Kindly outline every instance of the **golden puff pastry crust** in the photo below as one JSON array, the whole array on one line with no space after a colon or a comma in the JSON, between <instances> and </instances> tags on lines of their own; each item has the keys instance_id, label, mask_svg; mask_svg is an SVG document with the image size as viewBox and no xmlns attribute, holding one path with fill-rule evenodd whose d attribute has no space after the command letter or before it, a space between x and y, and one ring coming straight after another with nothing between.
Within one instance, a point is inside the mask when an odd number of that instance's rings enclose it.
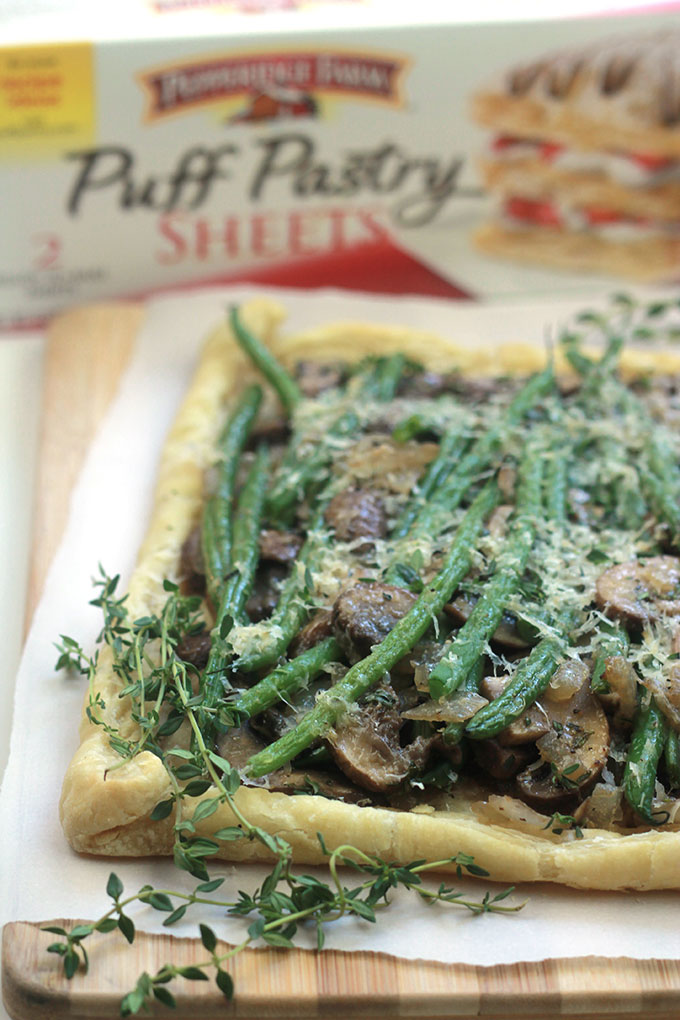
<instances>
[{"instance_id":1,"label":"golden puff pastry crust","mask_svg":"<svg viewBox=\"0 0 680 1020\"><path fill-rule=\"evenodd\" d=\"M236 793L237 805L250 822L290 841L296 860L310 864L324 861L316 834L321 831L329 848L348 843L392 860L441 859L462 851L469 854L499 882L551 881L584 888L645 890L680 887L680 871L677 867L680 832L643 831L624 835L586 828L582 838L508 826L491 816L481 817L463 797L450 797L435 810L430 804L408 811L354 805L317 796L296 797L243 786ZM199 516L203 489L203 471L212 463L214 443L231 397L253 375L225 325L211 335L166 443L160 466L150 523L129 588L129 606L134 615L159 610L164 601L163 578L178 579L181 545ZM144 751L122 766L102 727L93 725L83 712L80 743L64 779L60 810L64 833L76 852L114 856L170 854L173 841L172 820L152 821L149 814L171 791L160 759ZM284 363L312 357L319 360L358 359L368 354L400 350L435 368L456 366L474 375L527 373L544 363L545 351L520 342L487 349L472 348L415 330L348 323L334 325L287 338L277 335L284 310L269 300L255 300L243 308L243 321L267 341ZM135 734L128 701L118 696L120 684L104 651L95 682L104 702L103 719L126 735ZM251 862L267 855L261 844L245 840L223 844L223 858ZM236 821L228 806L224 805L198 825L204 836ZM655 362L653 353L625 355L628 373L648 372ZM659 372L680 371L680 357L672 355L656 361ZM193 799L184 808L191 816L198 799Z\"/></svg>"}]
</instances>

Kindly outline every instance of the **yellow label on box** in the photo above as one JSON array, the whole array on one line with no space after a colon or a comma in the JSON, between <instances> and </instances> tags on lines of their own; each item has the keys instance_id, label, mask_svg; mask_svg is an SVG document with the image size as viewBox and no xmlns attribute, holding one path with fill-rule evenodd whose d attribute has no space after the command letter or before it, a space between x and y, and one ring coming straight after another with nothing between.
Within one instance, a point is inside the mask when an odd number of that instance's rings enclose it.
<instances>
[{"instance_id":1,"label":"yellow label on box","mask_svg":"<svg viewBox=\"0 0 680 1020\"><path fill-rule=\"evenodd\" d=\"M90 144L94 136L94 88L93 47L86 43L16 46L0 49L0 156L5 158L14 156L39 158L53 155L67 145Z\"/></svg>"}]
</instances>

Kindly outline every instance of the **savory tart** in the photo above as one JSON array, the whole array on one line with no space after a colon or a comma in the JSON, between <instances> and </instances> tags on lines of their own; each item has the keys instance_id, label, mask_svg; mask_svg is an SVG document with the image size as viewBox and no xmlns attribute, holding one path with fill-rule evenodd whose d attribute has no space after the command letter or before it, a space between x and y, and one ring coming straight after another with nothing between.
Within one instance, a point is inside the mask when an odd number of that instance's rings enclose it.
<instances>
[{"instance_id":1,"label":"savory tart","mask_svg":"<svg viewBox=\"0 0 680 1020\"><path fill-rule=\"evenodd\" d=\"M482 251L522 261L651 281L676 279L680 265L680 31L667 30L605 39L581 48L565 49L512 68L479 91L472 102L474 119L494 132L480 164L483 182L497 204L493 217L479 229L475 240Z\"/></svg>"},{"instance_id":2,"label":"savory tart","mask_svg":"<svg viewBox=\"0 0 680 1020\"><path fill-rule=\"evenodd\" d=\"M61 806L64 833L77 851L110 855L164 854L200 839L205 853L238 861L265 857L267 845L243 837L251 824L287 840L301 862L321 862L324 849L347 843L392 861L444 860L463 852L499 881L553 881L592 889L678 888L680 757L680 507L678 358L622 349L623 331L604 322L604 349L593 355L568 333L555 360L528 344L475 349L412 330L345 323L290 337L279 336L282 309L259 299L236 311L209 340L163 453L151 522L126 598L117 599L114 581L102 580L99 602L105 610L104 647L91 665L79 748L65 778Z\"/></svg>"}]
</instances>

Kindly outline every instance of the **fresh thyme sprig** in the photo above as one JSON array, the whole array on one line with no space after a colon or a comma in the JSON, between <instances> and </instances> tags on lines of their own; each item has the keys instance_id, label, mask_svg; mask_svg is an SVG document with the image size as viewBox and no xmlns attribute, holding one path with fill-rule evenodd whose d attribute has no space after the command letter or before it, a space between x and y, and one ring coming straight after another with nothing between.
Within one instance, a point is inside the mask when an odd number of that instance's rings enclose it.
<instances>
[{"instance_id":1,"label":"fresh thyme sprig","mask_svg":"<svg viewBox=\"0 0 680 1020\"><path fill-rule=\"evenodd\" d=\"M507 905L502 902L513 892L512 886L492 896L488 891L480 901L464 899L463 893L441 883L436 890L422 885L422 874L454 863L459 877L463 872L484 877L487 873L464 854L436 862L417 861L399 866L345 844L329 854L319 833L320 844L329 858L330 884L312 875L292 873L290 861L279 858L261 886L253 893L239 891L236 901L211 896L225 882L222 877L199 883L191 893L144 886L136 893L123 897L123 884L115 873L110 874L106 888L113 906L96 921L75 926L70 931L53 925L42 929L62 937L47 948L62 957L65 976L72 979L81 966L86 972L90 964L84 941L95 932L108 933L118 929L131 945L137 930L128 910L136 902L168 915L163 924L167 927L179 921L193 904L222 908L229 915L253 919L248 926L246 937L236 945L221 947L213 927L199 922L199 936L209 956L187 967L165 964L154 976L143 972L132 990L121 1000L120 1016L130 1016L147 1008L154 999L171 1008L176 1002L166 985L176 978L206 981L212 970L218 989L231 1000L235 985L224 965L249 945L259 941L278 948L292 948L300 925L315 927L317 948L321 951L325 942L325 926L347 915L375 924L377 908L387 905L389 893L399 887L414 891L426 904L447 903L475 913L517 913L524 904ZM343 884L337 869L342 866L360 873L359 881L350 886Z\"/></svg>"},{"instance_id":2,"label":"fresh thyme sprig","mask_svg":"<svg viewBox=\"0 0 680 1020\"><path fill-rule=\"evenodd\" d=\"M164 965L154 976L144 972L121 1001L121 1017L136 1014L154 1001L171 1008L176 1002L167 985L176 978L207 980L211 969L218 988L229 999L233 994L233 981L225 967L231 958L256 941L290 949L300 926L315 926L317 948L324 947L326 925L349 915L375 923L377 907L387 905L390 891L399 887L414 891L426 904L445 903L476 913L514 913L524 906L503 904L513 888L474 901L442 882L436 890L423 886L422 874L454 864L459 878L464 872L482 878L489 874L464 853L433 863L420 860L399 866L345 844L330 852L318 833L321 849L327 857L331 883L292 870L292 848L285 840L249 823L233 798L240 785L239 771L207 744L200 723L205 712L202 695L193 692L194 667L179 658L178 649L182 638L203 628L199 599L183 596L174 583L165 582L166 600L161 612L131 621L125 598L116 598L118 577L109 577L101 567L93 583L100 593L91 603L101 609L104 619L98 642L110 648L111 665L121 684L118 696L131 699L131 717L138 727L135 739L124 738L106 719L106 706L95 684L101 660L98 650L89 658L75 639L61 635L57 669L76 669L89 679L88 718L106 731L111 748L120 756L120 768L143 750L157 755L168 776L168 796L151 811L151 822L174 816L174 864L199 880L192 893L146 886L125 897L122 881L112 872L105 887L113 905L98 920L67 929L51 926L44 929L61 937L47 949L61 957L67 979L90 965L85 940L96 932L104 935L118 929L130 944L135 940L136 926L127 908L138 903L168 914L163 926L175 925L193 904L222 908L229 916L252 917L244 940L221 951L215 931L203 922L199 924L200 937L209 957L190 966ZM222 900L211 895L224 883L224 878L210 876L205 859L217 856L221 843L241 839L259 840L273 856L273 866L261 886L254 893L240 891L236 900ZM237 824L218 828L208 837L198 834L198 825L227 803ZM173 745L170 739L186 722L190 732L189 746ZM338 870L341 866L358 872L361 878L352 886L343 885ZM186 799L200 798L186 811Z\"/></svg>"},{"instance_id":3,"label":"fresh thyme sprig","mask_svg":"<svg viewBox=\"0 0 680 1020\"><path fill-rule=\"evenodd\" d=\"M559 341L566 351L578 356L577 349L582 344L593 340L597 342L608 341L618 334L635 343L661 342L677 343L680 338L680 301L676 298L649 301L638 299L626 292L611 294L609 307L602 310L589 309L579 313L561 333Z\"/></svg>"},{"instance_id":4,"label":"fresh thyme sprig","mask_svg":"<svg viewBox=\"0 0 680 1020\"><path fill-rule=\"evenodd\" d=\"M550 817L547 823L543 828L551 831L557 835L561 835L565 830L569 830L573 831L576 839L583 839L583 832L573 815L565 814L555 811Z\"/></svg>"}]
</instances>

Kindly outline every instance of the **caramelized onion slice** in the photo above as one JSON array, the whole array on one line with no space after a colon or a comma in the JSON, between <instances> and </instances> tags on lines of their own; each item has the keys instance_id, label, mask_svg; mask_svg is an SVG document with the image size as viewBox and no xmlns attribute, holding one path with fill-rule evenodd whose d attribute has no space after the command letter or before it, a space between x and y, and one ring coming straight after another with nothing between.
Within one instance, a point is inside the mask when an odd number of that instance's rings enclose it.
<instances>
[{"instance_id":1,"label":"caramelized onion slice","mask_svg":"<svg viewBox=\"0 0 680 1020\"><path fill-rule=\"evenodd\" d=\"M469 691L460 691L454 693L451 697L443 701L432 700L426 701L419 705L402 713L402 719L419 721L453 723L463 722L473 717L478 710L488 703L488 699L475 692Z\"/></svg>"},{"instance_id":2,"label":"caramelized onion slice","mask_svg":"<svg viewBox=\"0 0 680 1020\"><path fill-rule=\"evenodd\" d=\"M665 672L661 671L657 674L641 677L640 681L644 687L652 693L659 708L675 731L680 733L680 669L675 665Z\"/></svg>"},{"instance_id":3,"label":"caramelized onion slice","mask_svg":"<svg viewBox=\"0 0 680 1020\"><path fill-rule=\"evenodd\" d=\"M596 581L596 599L599 605L614 616L633 623L644 623L662 616L680 616L680 598L678 594L680 583L680 558L672 556L658 556L642 561L634 560L607 568Z\"/></svg>"},{"instance_id":4,"label":"caramelized onion slice","mask_svg":"<svg viewBox=\"0 0 680 1020\"><path fill-rule=\"evenodd\" d=\"M615 699L615 709L614 718L618 726L624 725L629 727L633 721L637 707L637 693L638 679L633 665L622 656L610 656L605 661L603 677Z\"/></svg>"},{"instance_id":5,"label":"caramelized onion slice","mask_svg":"<svg viewBox=\"0 0 680 1020\"><path fill-rule=\"evenodd\" d=\"M574 813L578 822L593 828L611 830L623 822L623 791L621 787L611 785L603 783L597 783L589 796Z\"/></svg>"},{"instance_id":6,"label":"caramelized onion slice","mask_svg":"<svg viewBox=\"0 0 680 1020\"><path fill-rule=\"evenodd\" d=\"M551 679L543 696L546 702L553 704L571 700L587 681L589 677L589 671L583 662L577 659L566 659L558 668Z\"/></svg>"},{"instance_id":7,"label":"caramelized onion slice","mask_svg":"<svg viewBox=\"0 0 680 1020\"><path fill-rule=\"evenodd\" d=\"M547 831L550 825L550 816L535 810L519 799L506 795L500 795L492 794L484 801L474 802L473 808L476 815L486 821L517 829L521 831L530 831L535 834L539 831L543 830Z\"/></svg>"}]
</instances>

